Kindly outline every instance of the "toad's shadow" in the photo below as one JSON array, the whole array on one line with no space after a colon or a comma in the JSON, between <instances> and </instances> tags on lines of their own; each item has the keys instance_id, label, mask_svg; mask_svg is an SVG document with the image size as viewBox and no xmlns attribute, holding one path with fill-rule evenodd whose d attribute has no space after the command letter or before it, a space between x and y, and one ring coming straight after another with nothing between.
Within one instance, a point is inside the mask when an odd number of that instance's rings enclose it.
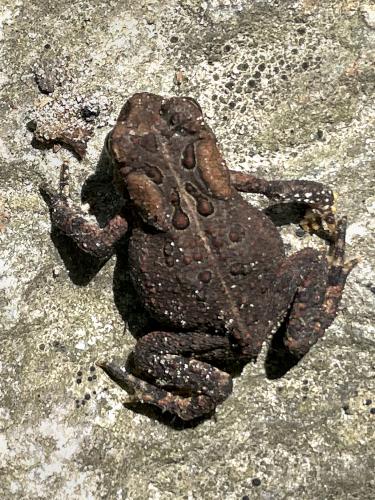
<instances>
[{"instance_id":1,"label":"toad's shadow","mask_svg":"<svg viewBox=\"0 0 375 500\"><path fill-rule=\"evenodd\" d=\"M136 337L148 332L155 324L145 310L141 307L140 302L130 279L127 262L129 236L125 235L115 246L116 261L113 279L113 289L115 303L122 317L127 323L132 334ZM112 183L114 169L104 146L94 174L90 175L83 184L81 192L81 203L90 205L90 215L94 216L101 227L105 226L107 222L123 208L124 202ZM66 236L61 230L52 224L51 229L51 238L63 261L72 282L79 286L86 286L107 262L107 260L101 260L81 250L70 237ZM48 194L42 190L42 195L48 205Z\"/></svg>"},{"instance_id":2,"label":"toad's shadow","mask_svg":"<svg viewBox=\"0 0 375 500\"><path fill-rule=\"evenodd\" d=\"M156 323L142 306L129 276L128 261L128 247L129 237L125 236L116 246L116 254L117 258L113 278L113 290L115 304L123 319L127 324L132 335L137 338L151 331L160 329L160 325ZM86 180L82 188L81 201L90 205L90 214L94 215L101 226L105 225L108 220L118 213L124 202L115 189L112 182L112 166L104 147L95 172ZM80 286L84 286L88 284L106 263L80 250L72 239L63 234L60 230L52 225L51 232L51 237L63 261L73 283ZM285 321L272 339L265 364L267 378L273 379L280 378L299 361L285 349L282 338L285 332ZM130 408L135 412L144 414L176 429L183 429L195 426L213 415L185 422L178 418L151 405L126 402L125 406ZM305 214L306 206L295 202L271 205L264 211L276 226L300 222ZM225 368L235 376L242 372L243 364Z\"/></svg>"}]
</instances>

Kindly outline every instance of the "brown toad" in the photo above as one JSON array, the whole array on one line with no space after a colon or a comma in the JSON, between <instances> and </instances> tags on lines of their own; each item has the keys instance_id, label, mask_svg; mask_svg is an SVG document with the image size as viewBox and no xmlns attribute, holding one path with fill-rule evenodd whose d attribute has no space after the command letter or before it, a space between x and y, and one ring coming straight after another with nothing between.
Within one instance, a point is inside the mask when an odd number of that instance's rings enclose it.
<instances>
[{"instance_id":1,"label":"brown toad","mask_svg":"<svg viewBox=\"0 0 375 500\"><path fill-rule=\"evenodd\" d=\"M284 347L297 358L301 358L322 335L335 317L346 279L356 261L344 263L345 221L334 223L332 191L319 183L307 181L268 181L243 173L228 170L213 133L204 121L198 103L190 98L173 97L169 99L148 93L139 93L130 98L122 109L117 122L107 141L107 148L114 164L114 184L127 202L126 213L117 214L104 228L86 220L80 210L62 193L49 192L52 222L73 238L80 248L103 259L113 254L115 243L130 231L129 266L132 280L145 308L160 325L158 330L147 333L139 339L127 367L110 362L102 364L106 372L128 391L134 401L151 403L186 420L210 414L232 391L232 377L222 366L238 361L244 364L256 358L266 337L284 320ZM328 259L323 252L308 248L286 257L278 230L268 217L243 199L238 191L260 193L275 200L303 202L329 224L332 238Z\"/></svg>"}]
</instances>

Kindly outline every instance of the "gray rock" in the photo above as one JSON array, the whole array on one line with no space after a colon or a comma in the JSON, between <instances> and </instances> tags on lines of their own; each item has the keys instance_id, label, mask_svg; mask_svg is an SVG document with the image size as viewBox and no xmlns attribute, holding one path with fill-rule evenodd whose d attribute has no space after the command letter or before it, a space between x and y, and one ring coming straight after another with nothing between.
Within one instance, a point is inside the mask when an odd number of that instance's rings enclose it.
<instances>
[{"instance_id":1,"label":"gray rock","mask_svg":"<svg viewBox=\"0 0 375 500\"><path fill-rule=\"evenodd\" d=\"M375 203L374 36L371 2L290 0L249 1L231 0L104 1L12 2L4 0L0 9L1 70L0 75L0 290L0 479L3 498L230 499L366 499L374 496L374 417ZM235 382L234 393L218 410L217 417L194 428L179 429L122 406L127 395L93 367L98 359L127 355L135 342L123 322L113 289L123 291L120 302L136 309L122 281L113 283L116 274L114 258L89 279L78 272L82 263L67 254L62 257L51 239L48 211L37 189L42 180L56 185L62 160L70 162L73 197L78 201L83 180L95 171L105 137L126 97L144 90L167 95L190 95L199 101L219 139L229 165L270 178L304 178L329 183L339 194L338 213L349 216L348 255L362 258L349 280L339 315L323 340L295 367L280 379L268 379L264 367L267 345L256 365L249 365ZM31 144L35 131L51 145L62 131L71 139L84 124L89 147L81 163L66 148L38 149ZM290 249L325 245L318 238L296 236L294 226L281 229ZM34 67L52 68L53 94L41 94L35 82ZM99 111L87 125L81 113L86 103ZM33 132L26 127L31 121L36 125Z\"/></svg>"}]
</instances>

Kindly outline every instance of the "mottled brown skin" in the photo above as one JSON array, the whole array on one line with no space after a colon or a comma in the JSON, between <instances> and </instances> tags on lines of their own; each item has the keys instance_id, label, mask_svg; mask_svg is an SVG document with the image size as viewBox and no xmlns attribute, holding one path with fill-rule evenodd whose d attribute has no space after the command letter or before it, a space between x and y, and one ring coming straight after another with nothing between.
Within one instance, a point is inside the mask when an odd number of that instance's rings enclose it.
<instances>
[{"instance_id":1,"label":"mottled brown skin","mask_svg":"<svg viewBox=\"0 0 375 500\"><path fill-rule=\"evenodd\" d=\"M145 308L160 323L160 330L148 333L139 339L131 358L131 372L113 363L101 364L107 373L129 392L134 401L151 403L186 420L210 414L232 392L231 374L219 367L236 360L244 363L256 358L266 337L287 317L284 345L298 358L302 357L323 334L335 317L346 279L355 262L344 263L345 221L334 223L332 191L319 183L306 181L267 181L243 173L229 171L218 148L214 134L204 122L199 104L191 98L166 98L141 92L127 101L107 142L108 151L114 162L114 183L127 202L128 212L117 216L104 228L85 220L80 210L70 204L65 196L49 191L53 222L83 249L104 259L113 252L113 244L130 230L129 263L131 277ZM261 193L272 199L304 202L327 223L333 234L329 258L314 249L307 248L287 258L278 230L267 216L246 202L237 191Z\"/></svg>"}]
</instances>

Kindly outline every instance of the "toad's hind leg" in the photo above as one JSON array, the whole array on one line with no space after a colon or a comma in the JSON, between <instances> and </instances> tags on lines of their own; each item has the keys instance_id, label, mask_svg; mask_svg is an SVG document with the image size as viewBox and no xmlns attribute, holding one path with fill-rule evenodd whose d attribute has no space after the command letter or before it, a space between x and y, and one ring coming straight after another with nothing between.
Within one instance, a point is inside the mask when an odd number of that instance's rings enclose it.
<instances>
[{"instance_id":1,"label":"toad's hind leg","mask_svg":"<svg viewBox=\"0 0 375 500\"><path fill-rule=\"evenodd\" d=\"M215 410L216 406L225 400L232 391L232 380L229 374L202 360L221 359L230 348L230 344L227 338L213 336L199 332L187 333L158 332L148 333L138 341L131 357L130 368L121 367L113 363L99 363L106 373L128 392L131 397L131 401L149 403L178 416L182 419L187 421L210 414Z\"/></svg>"},{"instance_id":2,"label":"toad's hind leg","mask_svg":"<svg viewBox=\"0 0 375 500\"><path fill-rule=\"evenodd\" d=\"M302 281L298 288L288 317L286 321L286 330L284 341L286 348L294 355L299 358L306 354L312 345L316 343L333 321L336 316L347 277L357 263L356 259L345 262L345 244L346 218L338 222L336 239L331 244L328 260L328 270L326 260L317 254L310 261L311 271Z\"/></svg>"}]
</instances>

